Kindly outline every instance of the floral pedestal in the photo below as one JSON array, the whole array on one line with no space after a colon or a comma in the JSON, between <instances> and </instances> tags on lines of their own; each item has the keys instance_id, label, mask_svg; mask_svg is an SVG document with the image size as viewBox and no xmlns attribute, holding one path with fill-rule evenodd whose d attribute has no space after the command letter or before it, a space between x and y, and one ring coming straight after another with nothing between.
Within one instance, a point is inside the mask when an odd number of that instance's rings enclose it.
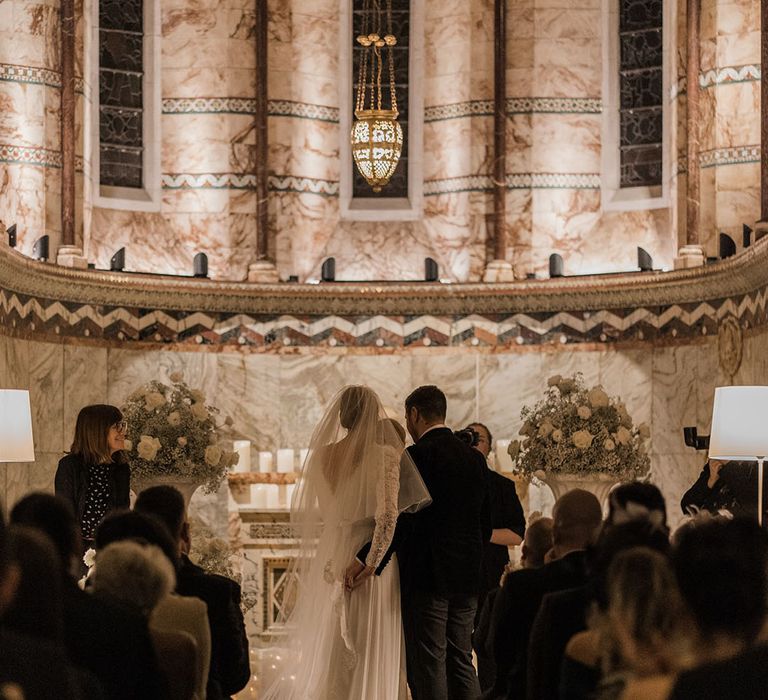
<instances>
[{"instance_id":1,"label":"floral pedestal","mask_svg":"<svg viewBox=\"0 0 768 700\"><path fill-rule=\"evenodd\" d=\"M550 472L548 473L537 473L538 477L550 488L556 501L564 494L574 489L582 489L594 494L604 508L611 489L623 480L620 475L597 473L588 474L556 473Z\"/></svg>"},{"instance_id":2,"label":"floral pedestal","mask_svg":"<svg viewBox=\"0 0 768 700\"><path fill-rule=\"evenodd\" d=\"M149 478L131 479L131 487L137 495L147 489L154 486L165 485L172 486L180 491L184 498L185 504L188 508L191 499L196 490L203 485L203 481L191 478L172 475L159 475Z\"/></svg>"}]
</instances>

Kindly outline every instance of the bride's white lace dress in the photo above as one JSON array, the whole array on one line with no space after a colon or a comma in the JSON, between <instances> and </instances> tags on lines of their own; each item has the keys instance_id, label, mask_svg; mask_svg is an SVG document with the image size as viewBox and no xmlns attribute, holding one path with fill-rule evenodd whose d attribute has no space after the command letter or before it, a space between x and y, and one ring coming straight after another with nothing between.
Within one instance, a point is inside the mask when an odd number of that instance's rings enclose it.
<instances>
[{"instance_id":1,"label":"bride's white lace dress","mask_svg":"<svg viewBox=\"0 0 768 700\"><path fill-rule=\"evenodd\" d=\"M364 387L351 387L362 392L362 406L351 430L329 430L322 420L303 471L300 493L292 509L295 526L302 530L295 574L295 608L286 623L289 650L278 680L266 691L266 700L406 700L404 645L400 604L399 570L394 557L379 576L372 576L350 593L344 587L344 572L364 543L372 543L365 563L376 568L390 547L400 512L417 509L429 503L429 495L407 453L403 453L402 439L391 436L377 395ZM330 423L340 407L332 405L324 421Z\"/></svg>"}]
</instances>

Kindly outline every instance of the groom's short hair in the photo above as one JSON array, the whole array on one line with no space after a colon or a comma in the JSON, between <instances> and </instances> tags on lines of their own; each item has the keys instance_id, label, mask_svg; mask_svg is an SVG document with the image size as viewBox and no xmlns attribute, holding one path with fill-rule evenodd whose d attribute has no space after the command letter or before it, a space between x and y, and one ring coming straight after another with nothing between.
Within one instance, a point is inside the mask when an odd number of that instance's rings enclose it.
<instances>
[{"instance_id":1,"label":"groom's short hair","mask_svg":"<svg viewBox=\"0 0 768 700\"><path fill-rule=\"evenodd\" d=\"M416 408L419 412L426 420L435 421L439 420L444 422L447 411L447 403L445 395L437 386L431 385L427 385L416 388L406 399L405 402L406 411L410 411L411 408Z\"/></svg>"}]
</instances>

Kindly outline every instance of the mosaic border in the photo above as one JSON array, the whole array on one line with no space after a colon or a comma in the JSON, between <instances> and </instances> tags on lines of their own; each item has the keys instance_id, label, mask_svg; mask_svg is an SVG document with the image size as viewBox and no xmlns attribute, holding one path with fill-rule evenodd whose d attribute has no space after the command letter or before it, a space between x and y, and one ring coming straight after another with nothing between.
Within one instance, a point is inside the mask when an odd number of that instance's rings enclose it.
<instances>
[{"instance_id":1,"label":"mosaic border","mask_svg":"<svg viewBox=\"0 0 768 700\"><path fill-rule=\"evenodd\" d=\"M220 173L204 173L200 174L180 173L162 173L161 178L161 185L164 190L214 189L255 189L256 183L256 176L252 174Z\"/></svg>"},{"instance_id":2,"label":"mosaic border","mask_svg":"<svg viewBox=\"0 0 768 700\"><path fill-rule=\"evenodd\" d=\"M232 314L85 305L38 299L0 290L0 320L9 334L32 333L59 339L67 337L96 339L104 341L201 346L232 346L259 351L280 352L300 347L344 348L497 347L682 340L717 334L720 323L727 317L735 317L745 329L768 325L768 290L764 287L759 291L737 297L697 303L673 304L659 307L609 308L593 311L554 311L546 313L473 314L400 316L386 315L335 315L317 316Z\"/></svg>"},{"instance_id":3,"label":"mosaic border","mask_svg":"<svg viewBox=\"0 0 768 700\"><path fill-rule=\"evenodd\" d=\"M761 78L761 69L760 65L750 64L745 65L719 67L702 72L699 76L699 84L702 89L728 84L759 81Z\"/></svg>"},{"instance_id":4,"label":"mosaic border","mask_svg":"<svg viewBox=\"0 0 768 700\"><path fill-rule=\"evenodd\" d=\"M162 113L167 115L192 114L237 114L254 115L256 110L256 98L222 97L210 97L206 98L162 98ZM295 101L285 100L268 100L268 115L273 117L278 116L292 117L338 124L340 112L338 108Z\"/></svg>"},{"instance_id":5,"label":"mosaic border","mask_svg":"<svg viewBox=\"0 0 768 700\"><path fill-rule=\"evenodd\" d=\"M506 176L506 188L511 190L520 189L583 189L596 190L601 188L601 178L599 173L513 173ZM433 196L465 192L493 192L494 185L492 175L470 175L458 177L424 181L424 196Z\"/></svg>"},{"instance_id":6,"label":"mosaic border","mask_svg":"<svg viewBox=\"0 0 768 700\"><path fill-rule=\"evenodd\" d=\"M268 179L270 191L279 192L307 193L330 197L336 197L339 193L339 182L331 180L288 175L270 175Z\"/></svg>"},{"instance_id":7,"label":"mosaic border","mask_svg":"<svg viewBox=\"0 0 768 700\"><path fill-rule=\"evenodd\" d=\"M752 163L759 163L761 156L761 149L760 145L748 145L715 149L702 152L699 160L701 168L709 168L735 164Z\"/></svg>"},{"instance_id":8,"label":"mosaic border","mask_svg":"<svg viewBox=\"0 0 768 700\"><path fill-rule=\"evenodd\" d=\"M600 98L521 97L509 97L506 103L507 115L520 114L600 114L602 110L602 102ZM479 116L492 116L494 112L494 105L493 100L472 100L464 102L426 107L424 113L424 119L425 123L461 118Z\"/></svg>"},{"instance_id":9,"label":"mosaic border","mask_svg":"<svg viewBox=\"0 0 768 700\"><path fill-rule=\"evenodd\" d=\"M4 63L0 63L0 82L10 82L22 84L40 85L56 89L61 89L61 75L59 71L38 67ZM75 92L81 94L84 92L84 79L79 76L75 76Z\"/></svg>"},{"instance_id":10,"label":"mosaic border","mask_svg":"<svg viewBox=\"0 0 768 700\"><path fill-rule=\"evenodd\" d=\"M60 169L62 164L62 159L61 152L57 150L0 144L0 162L11 164L23 164Z\"/></svg>"}]
</instances>

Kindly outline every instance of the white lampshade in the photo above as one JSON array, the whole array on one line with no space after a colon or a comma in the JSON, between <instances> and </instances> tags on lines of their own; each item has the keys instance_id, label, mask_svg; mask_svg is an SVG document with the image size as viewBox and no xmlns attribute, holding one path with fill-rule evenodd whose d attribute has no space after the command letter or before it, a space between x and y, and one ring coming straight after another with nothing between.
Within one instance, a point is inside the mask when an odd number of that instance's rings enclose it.
<instances>
[{"instance_id":1,"label":"white lampshade","mask_svg":"<svg viewBox=\"0 0 768 700\"><path fill-rule=\"evenodd\" d=\"M0 462L35 462L29 393L25 390L0 390Z\"/></svg>"},{"instance_id":2,"label":"white lampshade","mask_svg":"<svg viewBox=\"0 0 768 700\"><path fill-rule=\"evenodd\" d=\"M715 392L709 450L709 458L721 460L756 461L758 457L768 457L768 386L732 386L715 388Z\"/></svg>"}]
</instances>

